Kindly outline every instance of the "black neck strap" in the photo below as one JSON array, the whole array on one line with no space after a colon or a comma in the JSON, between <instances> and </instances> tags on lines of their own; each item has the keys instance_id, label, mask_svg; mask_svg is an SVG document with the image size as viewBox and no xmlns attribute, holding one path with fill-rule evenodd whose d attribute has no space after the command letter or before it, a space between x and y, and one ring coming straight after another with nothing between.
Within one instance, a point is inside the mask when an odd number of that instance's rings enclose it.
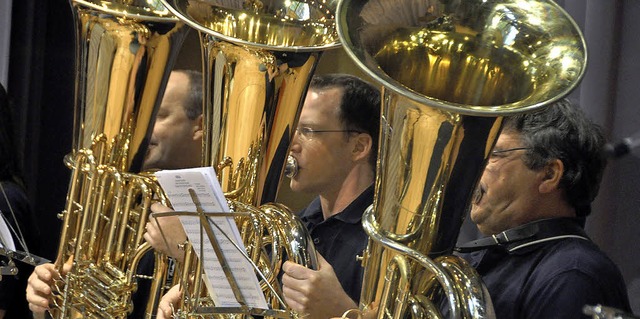
<instances>
[{"instance_id":1,"label":"black neck strap","mask_svg":"<svg viewBox=\"0 0 640 319\"><path fill-rule=\"evenodd\" d=\"M501 246L511 251L538 243L553 240L565 238L580 238L585 240L589 240L579 220L575 218L557 218L553 219L546 219L530 223L501 232L501 233L486 237L466 243L455 248L456 252L466 253L484 249L495 246Z\"/></svg>"}]
</instances>

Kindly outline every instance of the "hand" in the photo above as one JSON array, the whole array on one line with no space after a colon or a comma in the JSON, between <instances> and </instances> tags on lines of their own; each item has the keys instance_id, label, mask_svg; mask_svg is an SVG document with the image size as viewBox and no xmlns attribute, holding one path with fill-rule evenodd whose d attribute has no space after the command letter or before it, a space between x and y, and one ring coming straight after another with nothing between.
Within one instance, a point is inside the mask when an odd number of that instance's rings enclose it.
<instances>
[{"instance_id":1,"label":"hand","mask_svg":"<svg viewBox=\"0 0 640 319\"><path fill-rule=\"evenodd\" d=\"M158 251L174 258L180 262L183 262L184 258L184 251L179 249L179 244L182 244L186 241L187 237L178 216L166 216L154 218L152 214L145 227L146 231L144 238L152 247ZM172 211L171 209L159 203L154 203L151 207L152 213Z\"/></svg>"},{"instance_id":2,"label":"hand","mask_svg":"<svg viewBox=\"0 0 640 319\"><path fill-rule=\"evenodd\" d=\"M157 319L167 319L172 318L174 307L175 304L180 300L182 293L179 285L175 285L162 297L160 301L158 306Z\"/></svg>"},{"instance_id":3,"label":"hand","mask_svg":"<svg viewBox=\"0 0 640 319\"><path fill-rule=\"evenodd\" d=\"M282 279L284 299L288 306L297 312L302 315L308 315L308 318L317 318L322 319L334 317L340 317L346 310L357 308L356 304L346 293L343 289L332 267L322 256L318 255L319 269L316 271L295 263L288 261L284 263L283 268L284 274Z\"/></svg>"},{"instance_id":4,"label":"hand","mask_svg":"<svg viewBox=\"0 0 640 319\"><path fill-rule=\"evenodd\" d=\"M60 278L60 273L55 269L55 265L51 263L47 263L35 267L33 272L28 279L28 284L26 290L26 298L29 304L29 308L33 313L35 318L44 318L45 311L50 310L50 305L52 301L52 291L51 287L54 283L54 281ZM62 266L62 275L68 273L71 269L73 257L70 257L68 261Z\"/></svg>"}]
</instances>

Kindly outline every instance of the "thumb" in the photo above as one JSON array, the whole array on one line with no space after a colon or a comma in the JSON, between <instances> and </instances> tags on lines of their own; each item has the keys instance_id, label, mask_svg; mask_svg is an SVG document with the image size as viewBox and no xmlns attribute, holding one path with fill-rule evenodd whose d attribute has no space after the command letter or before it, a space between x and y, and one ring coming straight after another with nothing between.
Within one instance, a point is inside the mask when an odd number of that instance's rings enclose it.
<instances>
[{"instance_id":1,"label":"thumb","mask_svg":"<svg viewBox=\"0 0 640 319\"><path fill-rule=\"evenodd\" d=\"M61 274L61 275L65 275L66 274L71 270L73 263L74 259L74 255L70 255L66 262L62 265Z\"/></svg>"},{"instance_id":2,"label":"thumb","mask_svg":"<svg viewBox=\"0 0 640 319\"><path fill-rule=\"evenodd\" d=\"M318 266L318 270L331 269L333 269L332 268L331 264L328 263L321 254L318 253L317 256Z\"/></svg>"}]
</instances>

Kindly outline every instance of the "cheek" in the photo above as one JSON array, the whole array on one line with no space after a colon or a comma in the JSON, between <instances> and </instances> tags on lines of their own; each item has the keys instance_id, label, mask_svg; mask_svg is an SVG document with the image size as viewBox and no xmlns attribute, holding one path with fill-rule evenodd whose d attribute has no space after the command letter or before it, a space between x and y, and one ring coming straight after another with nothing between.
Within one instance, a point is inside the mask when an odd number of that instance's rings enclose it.
<instances>
[{"instance_id":1,"label":"cheek","mask_svg":"<svg viewBox=\"0 0 640 319\"><path fill-rule=\"evenodd\" d=\"M157 121L156 122L153 129L153 134L157 137L163 137L167 135L170 130L171 126L171 122L166 119L161 120Z\"/></svg>"},{"instance_id":2,"label":"cheek","mask_svg":"<svg viewBox=\"0 0 640 319\"><path fill-rule=\"evenodd\" d=\"M309 162L320 162L324 158L326 158L328 153L328 149L323 145L319 143L315 143L314 141L310 141L305 144L302 144L301 153L304 158Z\"/></svg>"}]
</instances>

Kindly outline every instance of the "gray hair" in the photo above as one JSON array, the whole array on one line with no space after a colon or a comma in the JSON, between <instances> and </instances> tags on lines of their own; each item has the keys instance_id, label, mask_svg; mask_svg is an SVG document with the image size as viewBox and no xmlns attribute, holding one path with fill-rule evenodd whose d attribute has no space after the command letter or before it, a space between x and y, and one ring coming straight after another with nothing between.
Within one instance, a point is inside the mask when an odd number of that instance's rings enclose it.
<instances>
[{"instance_id":1,"label":"gray hair","mask_svg":"<svg viewBox=\"0 0 640 319\"><path fill-rule=\"evenodd\" d=\"M564 172L559 185L564 191L566 201L576 209L576 214L580 217L587 216L590 212L590 205L598 193L600 183L606 163L606 158L603 151L605 140L599 126L590 121L582 111L565 98L538 112L507 117L504 123L503 131L513 131L520 134L525 147L529 148L524 158L525 165L534 170L542 169L551 160L558 159L564 164Z\"/></svg>"}]
</instances>

